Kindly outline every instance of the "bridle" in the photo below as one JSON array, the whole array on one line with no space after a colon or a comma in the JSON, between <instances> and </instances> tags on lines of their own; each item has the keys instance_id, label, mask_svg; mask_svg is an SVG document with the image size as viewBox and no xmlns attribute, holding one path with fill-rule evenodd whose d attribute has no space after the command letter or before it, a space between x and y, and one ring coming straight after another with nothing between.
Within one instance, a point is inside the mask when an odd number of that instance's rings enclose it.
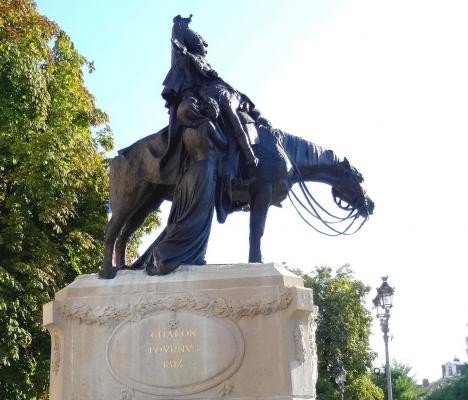
<instances>
[{"instance_id":1,"label":"bridle","mask_svg":"<svg viewBox=\"0 0 468 400\"><path fill-rule=\"evenodd\" d=\"M301 219L308 225L316 231L327 236L332 236L351 235L357 233L369 217L365 217L358 227L351 232L349 232L359 217L360 215L357 209L349 205L346 207L342 207L337 203L338 206L343 209L348 209L350 206L349 213L343 217L339 217L332 214L321 205L314 197L307 188L303 179L299 177L299 186L307 204L300 200L298 196L291 187L288 193L288 198ZM306 212L306 213L315 218L332 233L324 231L315 226L311 221L309 221L300 208ZM333 225L347 222L345 221L350 221L345 228L341 230L334 227ZM325 220L317 210L317 207L333 219L331 220Z\"/></svg>"},{"instance_id":2,"label":"bridle","mask_svg":"<svg viewBox=\"0 0 468 400\"><path fill-rule=\"evenodd\" d=\"M349 213L342 217L334 215L322 206L315 198L309 190L302 176L298 167L290 157L288 157L291 164L304 200L301 200L291 187L288 193L289 200L300 217L305 223L318 232L327 236L353 235L359 231L370 216L366 216L356 229L350 232L351 229L356 222L360 215L360 210L351 204L343 204L343 200L339 198L337 186L333 187L332 192L335 204L341 209ZM328 231L328 232L318 228L306 217L311 216L319 221ZM283 140L278 140L278 143L286 154L288 154L283 144ZM356 180L357 185L362 178L359 174L356 178L353 174L352 179ZM338 229L335 224L343 224L348 223L343 229ZM354 172L352 171L345 171L344 176ZM321 212L327 215L326 219L322 217Z\"/></svg>"}]
</instances>

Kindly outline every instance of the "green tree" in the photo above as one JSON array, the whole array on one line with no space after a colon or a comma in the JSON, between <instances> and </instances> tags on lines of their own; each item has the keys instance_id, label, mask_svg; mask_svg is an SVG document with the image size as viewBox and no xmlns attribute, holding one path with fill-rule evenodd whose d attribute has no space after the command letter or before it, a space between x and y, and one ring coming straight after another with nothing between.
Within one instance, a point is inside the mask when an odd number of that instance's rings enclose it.
<instances>
[{"instance_id":1,"label":"green tree","mask_svg":"<svg viewBox=\"0 0 468 400\"><path fill-rule=\"evenodd\" d=\"M318 315L316 336L318 359L318 369L317 396L318 400L327 400L339 398L334 379L341 363L347 371L347 380L345 389L346 399L365 400L383 400L383 391L373 383L369 372L375 355L370 349L369 338L371 331L371 316L365 305L365 299L369 291L369 287L359 280L354 279L352 269L347 265L338 269L334 275L330 267L317 267L313 275L303 275L305 286L314 289L314 300L319 310Z\"/></svg>"},{"instance_id":2,"label":"green tree","mask_svg":"<svg viewBox=\"0 0 468 400\"><path fill-rule=\"evenodd\" d=\"M453 380L442 387L433 391L424 398L426 400L468 400L468 367L460 378L454 378Z\"/></svg>"},{"instance_id":3,"label":"green tree","mask_svg":"<svg viewBox=\"0 0 468 400\"><path fill-rule=\"evenodd\" d=\"M136 231L131 237L127 245L126 254L126 261L127 265L131 265L132 262L140 255L138 251L142 240L144 236L150 234L154 229L156 227L160 225L161 221L160 222L159 209L149 215L146 219L144 223Z\"/></svg>"},{"instance_id":4,"label":"green tree","mask_svg":"<svg viewBox=\"0 0 468 400\"><path fill-rule=\"evenodd\" d=\"M400 400L418 400L426 391L418 386L414 378L410 373L411 371L411 367L404 364L393 361L391 368L392 384L392 390L394 398ZM374 381L384 392L387 399L387 383L385 374L379 374L374 377Z\"/></svg>"},{"instance_id":5,"label":"green tree","mask_svg":"<svg viewBox=\"0 0 468 400\"><path fill-rule=\"evenodd\" d=\"M48 334L42 329L42 305L50 300L54 293L80 273L96 271L101 258L103 243L103 228L106 222L108 176L104 153L112 147L112 137L106 114L96 107L93 97L84 85L82 68L92 71L93 65L77 52L70 39L56 24L38 13L34 2L30 0L3 0L0 4L0 333L0 399L45 399L48 383L50 346Z\"/></svg>"}]
</instances>

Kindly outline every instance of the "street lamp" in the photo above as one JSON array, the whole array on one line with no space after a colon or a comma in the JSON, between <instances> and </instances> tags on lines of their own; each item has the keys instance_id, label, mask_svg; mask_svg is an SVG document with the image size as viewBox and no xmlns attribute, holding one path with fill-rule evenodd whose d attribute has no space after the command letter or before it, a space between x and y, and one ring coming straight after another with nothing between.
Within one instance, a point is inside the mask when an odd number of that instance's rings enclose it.
<instances>
[{"instance_id":1,"label":"street lamp","mask_svg":"<svg viewBox=\"0 0 468 400\"><path fill-rule=\"evenodd\" d=\"M344 400L344 387L346 380L346 371L342 365L341 365L339 369L335 378L335 381L339 389L341 397L341 400Z\"/></svg>"},{"instance_id":2,"label":"street lamp","mask_svg":"<svg viewBox=\"0 0 468 400\"><path fill-rule=\"evenodd\" d=\"M388 400L393 400L391 373L388 346L388 338L389 326L388 322L390 317L390 309L392 306L394 290L387 282L388 276L382 278L382 285L377 290L377 296L373 299L373 303L377 311L377 316L380 320L380 323L383 334L385 346L386 363L385 368L386 372Z\"/></svg>"}]
</instances>

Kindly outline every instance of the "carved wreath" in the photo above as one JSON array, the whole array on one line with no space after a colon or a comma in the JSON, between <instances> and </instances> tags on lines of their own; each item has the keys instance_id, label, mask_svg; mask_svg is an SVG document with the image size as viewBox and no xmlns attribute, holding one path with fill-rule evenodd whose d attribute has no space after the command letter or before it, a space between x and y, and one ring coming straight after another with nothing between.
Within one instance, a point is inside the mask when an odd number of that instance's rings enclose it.
<instances>
[{"instance_id":1,"label":"carved wreath","mask_svg":"<svg viewBox=\"0 0 468 400\"><path fill-rule=\"evenodd\" d=\"M240 300L227 299L219 297L214 298L207 295L180 294L174 295L140 297L139 301L135 304L130 304L99 306L93 306L88 304L66 301L59 308L66 319L75 319L87 324L114 325L123 319L137 320L152 312L168 310L172 311L185 310L197 311L208 317L224 317L238 320L243 317L253 317L257 315L268 315L287 308L292 300L292 292L290 288L281 288L277 295Z\"/></svg>"}]
</instances>

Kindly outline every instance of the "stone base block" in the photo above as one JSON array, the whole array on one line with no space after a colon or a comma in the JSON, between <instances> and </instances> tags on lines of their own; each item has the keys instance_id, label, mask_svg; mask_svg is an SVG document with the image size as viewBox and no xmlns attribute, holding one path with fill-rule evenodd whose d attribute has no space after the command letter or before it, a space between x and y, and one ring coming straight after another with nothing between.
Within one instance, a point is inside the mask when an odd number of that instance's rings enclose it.
<instances>
[{"instance_id":1,"label":"stone base block","mask_svg":"<svg viewBox=\"0 0 468 400\"><path fill-rule=\"evenodd\" d=\"M174 273L160 277L151 277L140 271L120 271L114 280L101 280L95 275L84 275L56 294L55 300L44 306L44 325L52 336L50 383L50 400L87 400L214 399L258 400L315 399L316 365L315 336L315 309L311 290L303 287L303 280L277 264L236 264L230 265L183 266Z\"/></svg>"}]
</instances>

